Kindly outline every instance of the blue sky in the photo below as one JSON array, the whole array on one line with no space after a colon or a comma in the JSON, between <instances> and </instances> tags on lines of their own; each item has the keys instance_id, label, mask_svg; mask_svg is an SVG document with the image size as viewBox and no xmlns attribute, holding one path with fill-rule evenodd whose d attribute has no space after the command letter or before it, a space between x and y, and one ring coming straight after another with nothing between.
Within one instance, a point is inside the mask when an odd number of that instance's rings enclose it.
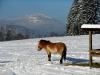
<instances>
[{"instance_id":1,"label":"blue sky","mask_svg":"<svg viewBox=\"0 0 100 75\"><path fill-rule=\"evenodd\" d=\"M65 23L66 19L67 16L71 6L73 2L73 0L0 0L0 18L5 19L20 17L22 16L35 14L39 13L44 14L59 20L64 23Z\"/></svg>"}]
</instances>

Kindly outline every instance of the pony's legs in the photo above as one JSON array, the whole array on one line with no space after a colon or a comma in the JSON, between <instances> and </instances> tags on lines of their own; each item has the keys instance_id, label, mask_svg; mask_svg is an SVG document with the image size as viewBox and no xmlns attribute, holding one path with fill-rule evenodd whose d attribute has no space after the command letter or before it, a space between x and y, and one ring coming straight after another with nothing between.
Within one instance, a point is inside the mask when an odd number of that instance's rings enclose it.
<instances>
[{"instance_id":1,"label":"pony's legs","mask_svg":"<svg viewBox=\"0 0 100 75\"><path fill-rule=\"evenodd\" d=\"M62 62L63 58L65 62L66 58L66 54L67 48L65 47L62 53L60 61Z\"/></svg>"},{"instance_id":2,"label":"pony's legs","mask_svg":"<svg viewBox=\"0 0 100 75\"><path fill-rule=\"evenodd\" d=\"M63 52L61 54L60 64L64 63L63 62L63 59L66 60L66 47Z\"/></svg>"},{"instance_id":3,"label":"pony's legs","mask_svg":"<svg viewBox=\"0 0 100 75\"><path fill-rule=\"evenodd\" d=\"M51 53L49 53L48 56L48 61L51 61Z\"/></svg>"},{"instance_id":4,"label":"pony's legs","mask_svg":"<svg viewBox=\"0 0 100 75\"><path fill-rule=\"evenodd\" d=\"M60 64L64 63L63 62L63 53L62 53L60 61Z\"/></svg>"},{"instance_id":5,"label":"pony's legs","mask_svg":"<svg viewBox=\"0 0 100 75\"><path fill-rule=\"evenodd\" d=\"M63 59L66 60L66 50L67 52L66 47L63 52Z\"/></svg>"}]
</instances>

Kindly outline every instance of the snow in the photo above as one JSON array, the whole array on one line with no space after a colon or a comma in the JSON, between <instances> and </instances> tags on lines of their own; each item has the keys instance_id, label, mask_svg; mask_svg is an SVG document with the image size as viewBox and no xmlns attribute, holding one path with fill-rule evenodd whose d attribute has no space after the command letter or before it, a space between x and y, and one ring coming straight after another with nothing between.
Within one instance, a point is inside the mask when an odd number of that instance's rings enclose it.
<instances>
[{"instance_id":1,"label":"snow","mask_svg":"<svg viewBox=\"0 0 100 75\"><path fill-rule=\"evenodd\" d=\"M28 17L28 18L31 23L36 23L42 21L40 20L36 17L33 17L32 16Z\"/></svg>"},{"instance_id":2,"label":"snow","mask_svg":"<svg viewBox=\"0 0 100 75\"><path fill-rule=\"evenodd\" d=\"M37 46L38 42L40 39L44 39L49 40L53 42L64 42L66 44L67 48L67 60L63 62L66 63L76 63L87 62L89 61L88 54L88 36L86 35L83 35L79 36L72 36L54 37L42 38L30 39L14 41L2 42L0 42L0 75L100 75L100 68L94 68L90 69L90 67L78 66L71 66L73 65L66 66L59 64L59 60L60 56L58 55L52 55L52 61L50 62L47 61L47 55L45 51L44 50L40 51L37 51ZM98 34L94 35L93 36L93 48L100 48L100 43L98 41L100 37L100 35ZM95 61L100 62L100 59L98 58L100 57L92 59Z\"/></svg>"},{"instance_id":3,"label":"snow","mask_svg":"<svg viewBox=\"0 0 100 75\"><path fill-rule=\"evenodd\" d=\"M100 29L100 24L84 24L80 27L83 28L95 28Z\"/></svg>"}]
</instances>

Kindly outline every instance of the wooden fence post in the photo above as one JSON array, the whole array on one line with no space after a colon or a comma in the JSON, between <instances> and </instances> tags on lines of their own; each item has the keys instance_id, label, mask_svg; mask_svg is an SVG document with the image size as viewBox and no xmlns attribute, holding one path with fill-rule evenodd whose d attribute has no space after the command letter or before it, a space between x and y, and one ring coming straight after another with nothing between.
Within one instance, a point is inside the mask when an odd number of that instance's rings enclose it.
<instances>
[{"instance_id":1,"label":"wooden fence post","mask_svg":"<svg viewBox=\"0 0 100 75\"><path fill-rule=\"evenodd\" d=\"M89 65L91 68L92 64L92 53L91 55L92 49L92 31L89 31Z\"/></svg>"}]
</instances>

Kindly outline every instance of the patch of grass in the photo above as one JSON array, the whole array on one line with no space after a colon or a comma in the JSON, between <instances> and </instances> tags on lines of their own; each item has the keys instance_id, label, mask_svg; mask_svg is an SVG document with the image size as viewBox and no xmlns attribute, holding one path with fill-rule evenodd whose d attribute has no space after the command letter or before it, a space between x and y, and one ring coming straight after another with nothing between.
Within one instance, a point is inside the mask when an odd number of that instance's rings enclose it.
<instances>
[{"instance_id":1,"label":"patch of grass","mask_svg":"<svg viewBox=\"0 0 100 75\"><path fill-rule=\"evenodd\" d=\"M66 63L63 65L67 66L71 65L74 66L78 66L89 67L89 63ZM100 63L93 63L92 67L95 68L100 68Z\"/></svg>"}]
</instances>

